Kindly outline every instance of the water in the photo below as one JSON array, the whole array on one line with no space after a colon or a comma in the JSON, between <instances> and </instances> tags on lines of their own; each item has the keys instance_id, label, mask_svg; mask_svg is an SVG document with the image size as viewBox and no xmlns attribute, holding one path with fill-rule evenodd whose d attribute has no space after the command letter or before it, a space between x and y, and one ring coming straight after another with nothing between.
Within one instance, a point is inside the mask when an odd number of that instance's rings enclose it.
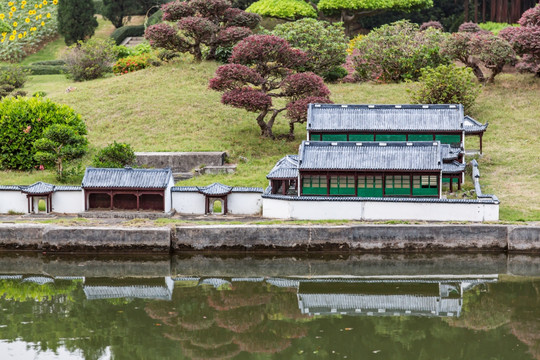
<instances>
[{"instance_id":1,"label":"water","mask_svg":"<svg viewBox=\"0 0 540 360\"><path fill-rule=\"evenodd\" d=\"M384 255L265 257L236 256L132 257L14 254L0 254L0 359L413 359L540 359L540 258L522 256L458 254L434 255Z\"/></svg>"}]
</instances>

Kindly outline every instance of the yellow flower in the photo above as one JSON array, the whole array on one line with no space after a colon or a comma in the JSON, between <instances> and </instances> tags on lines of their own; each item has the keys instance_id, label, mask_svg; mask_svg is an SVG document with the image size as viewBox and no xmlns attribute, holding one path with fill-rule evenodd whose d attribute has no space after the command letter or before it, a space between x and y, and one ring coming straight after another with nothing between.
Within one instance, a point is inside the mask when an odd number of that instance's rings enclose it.
<instances>
[{"instance_id":1,"label":"yellow flower","mask_svg":"<svg viewBox=\"0 0 540 360\"><path fill-rule=\"evenodd\" d=\"M8 5L9 7L10 5L10 7L14 5L14 3L13 2L9 2Z\"/></svg>"},{"instance_id":2,"label":"yellow flower","mask_svg":"<svg viewBox=\"0 0 540 360\"><path fill-rule=\"evenodd\" d=\"M58 0L53 0L53 4L56 5L58 4Z\"/></svg>"},{"instance_id":3,"label":"yellow flower","mask_svg":"<svg viewBox=\"0 0 540 360\"><path fill-rule=\"evenodd\" d=\"M15 6L11 7L11 12L15 12L17 10Z\"/></svg>"},{"instance_id":4,"label":"yellow flower","mask_svg":"<svg viewBox=\"0 0 540 360\"><path fill-rule=\"evenodd\" d=\"M47 5L48 4L47 0L43 0L43 5Z\"/></svg>"},{"instance_id":5,"label":"yellow flower","mask_svg":"<svg viewBox=\"0 0 540 360\"><path fill-rule=\"evenodd\" d=\"M13 35L12 34L9 38L10 42L11 41L15 40L15 36Z\"/></svg>"},{"instance_id":6,"label":"yellow flower","mask_svg":"<svg viewBox=\"0 0 540 360\"><path fill-rule=\"evenodd\" d=\"M15 21L15 23L14 21L12 25L14 26L12 27L17 27L18 25L19 24Z\"/></svg>"},{"instance_id":7,"label":"yellow flower","mask_svg":"<svg viewBox=\"0 0 540 360\"><path fill-rule=\"evenodd\" d=\"M20 39L24 36L23 35L19 33L18 36L19 40Z\"/></svg>"},{"instance_id":8,"label":"yellow flower","mask_svg":"<svg viewBox=\"0 0 540 360\"><path fill-rule=\"evenodd\" d=\"M46 23L42 21L41 24L41 26L44 26L45 24Z\"/></svg>"},{"instance_id":9,"label":"yellow flower","mask_svg":"<svg viewBox=\"0 0 540 360\"><path fill-rule=\"evenodd\" d=\"M39 4L39 8L41 9L42 8L42 4Z\"/></svg>"},{"instance_id":10,"label":"yellow flower","mask_svg":"<svg viewBox=\"0 0 540 360\"><path fill-rule=\"evenodd\" d=\"M28 3L24 0L20 3L23 5L26 5Z\"/></svg>"},{"instance_id":11,"label":"yellow flower","mask_svg":"<svg viewBox=\"0 0 540 360\"><path fill-rule=\"evenodd\" d=\"M25 20L26 23L29 23L30 21L29 17L28 19L27 17Z\"/></svg>"},{"instance_id":12,"label":"yellow flower","mask_svg":"<svg viewBox=\"0 0 540 360\"><path fill-rule=\"evenodd\" d=\"M6 16L2 13L0 13L0 20L3 20L5 17Z\"/></svg>"},{"instance_id":13,"label":"yellow flower","mask_svg":"<svg viewBox=\"0 0 540 360\"><path fill-rule=\"evenodd\" d=\"M51 17L51 14L49 13L47 13L46 17L49 18Z\"/></svg>"}]
</instances>

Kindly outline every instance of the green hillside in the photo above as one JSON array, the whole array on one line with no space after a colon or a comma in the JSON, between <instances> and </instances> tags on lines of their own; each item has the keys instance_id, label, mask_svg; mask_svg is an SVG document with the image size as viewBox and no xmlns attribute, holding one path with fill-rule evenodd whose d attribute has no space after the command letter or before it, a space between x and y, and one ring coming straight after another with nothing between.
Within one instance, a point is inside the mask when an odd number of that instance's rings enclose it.
<instances>
[{"instance_id":1,"label":"green hillside","mask_svg":"<svg viewBox=\"0 0 540 360\"><path fill-rule=\"evenodd\" d=\"M199 177L181 183L187 185L205 185L215 181L236 185L266 187L265 175L277 160L286 154L297 154L298 146L305 137L305 126L297 126L295 141L260 139L254 113L220 105L220 94L208 89L208 82L218 65L212 62L194 63L185 59L176 63L119 76L80 83L69 81L63 75L33 76L24 89L30 94L38 90L45 91L52 100L70 105L85 117L89 130L89 141L94 150L115 140L130 143L136 151L227 151L230 163L238 163L237 174ZM494 193L501 199L501 220L540 220L540 125L540 81L529 75L504 74L498 77L495 85L485 87L472 116L482 122L488 121L490 125L484 137L484 155L479 161L485 193ZM378 84L329 84L333 101L337 103L408 103L407 84ZM0 173L0 184L28 184L38 180L54 182L53 173L45 172L22 173L7 171ZM286 134L288 130L287 120L282 116L275 127L275 134ZM476 139L467 138L466 148L479 148ZM76 87L74 91L66 92L67 87ZM86 166L90 161L89 155L84 161Z\"/></svg>"}]
</instances>

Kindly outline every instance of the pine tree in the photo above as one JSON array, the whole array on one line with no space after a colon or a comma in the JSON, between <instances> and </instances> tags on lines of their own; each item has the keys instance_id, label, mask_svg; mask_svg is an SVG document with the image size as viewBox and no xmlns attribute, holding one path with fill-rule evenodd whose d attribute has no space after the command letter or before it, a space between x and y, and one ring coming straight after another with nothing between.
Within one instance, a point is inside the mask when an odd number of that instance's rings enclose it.
<instances>
[{"instance_id":1,"label":"pine tree","mask_svg":"<svg viewBox=\"0 0 540 360\"><path fill-rule=\"evenodd\" d=\"M102 15L107 19L117 28L124 26L124 18L128 18L135 13L136 13L139 7L139 4L137 0L103 0L103 4Z\"/></svg>"},{"instance_id":2,"label":"pine tree","mask_svg":"<svg viewBox=\"0 0 540 360\"><path fill-rule=\"evenodd\" d=\"M67 46L92 36L98 25L97 20L94 15L95 11L93 0L60 0L58 6L58 19L59 33L64 36L65 42Z\"/></svg>"}]
</instances>

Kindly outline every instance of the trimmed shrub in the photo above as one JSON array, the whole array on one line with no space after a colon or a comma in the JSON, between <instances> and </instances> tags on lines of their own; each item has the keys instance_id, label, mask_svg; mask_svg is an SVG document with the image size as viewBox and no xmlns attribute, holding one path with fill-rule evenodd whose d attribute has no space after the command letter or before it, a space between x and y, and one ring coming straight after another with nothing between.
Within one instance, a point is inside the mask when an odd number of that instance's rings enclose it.
<instances>
[{"instance_id":1,"label":"trimmed shrub","mask_svg":"<svg viewBox=\"0 0 540 360\"><path fill-rule=\"evenodd\" d=\"M442 31L444 31L443 25L438 21L431 21L423 23L420 27L420 32L429 28L433 28Z\"/></svg>"},{"instance_id":2,"label":"trimmed shrub","mask_svg":"<svg viewBox=\"0 0 540 360\"><path fill-rule=\"evenodd\" d=\"M144 24L146 29L147 28L150 26L155 25L164 21L162 19L163 15L163 11L160 9L146 19L145 24Z\"/></svg>"},{"instance_id":3,"label":"trimmed shrub","mask_svg":"<svg viewBox=\"0 0 540 360\"><path fill-rule=\"evenodd\" d=\"M65 65L65 61L63 60L57 59L59 60L49 60L34 62L30 65L40 66L41 65L52 66L56 66Z\"/></svg>"},{"instance_id":4,"label":"trimmed shrub","mask_svg":"<svg viewBox=\"0 0 540 360\"><path fill-rule=\"evenodd\" d=\"M479 23L478 26L483 30L488 31L494 34L494 35L498 35L500 31L508 27L513 27L520 26L517 24L500 23L494 22L487 22L485 23Z\"/></svg>"},{"instance_id":5,"label":"trimmed shrub","mask_svg":"<svg viewBox=\"0 0 540 360\"><path fill-rule=\"evenodd\" d=\"M260 0L248 6L247 11L259 14L262 16L293 20L306 17L317 18L317 12L308 2L301 0Z\"/></svg>"},{"instance_id":6,"label":"trimmed shrub","mask_svg":"<svg viewBox=\"0 0 540 360\"><path fill-rule=\"evenodd\" d=\"M87 0L63 0L58 3L58 29L60 34L63 35L66 45L70 45L86 39L92 36L98 26L97 18L94 16L95 12L94 3Z\"/></svg>"},{"instance_id":7,"label":"trimmed shrub","mask_svg":"<svg viewBox=\"0 0 540 360\"><path fill-rule=\"evenodd\" d=\"M135 55L126 57L118 60L113 66L113 73L116 75L120 75L144 69L150 66L150 60L149 62L150 56L147 54L140 55Z\"/></svg>"},{"instance_id":8,"label":"trimmed shrub","mask_svg":"<svg viewBox=\"0 0 540 360\"><path fill-rule=\"evenodd\" d=\"M71 108L65 105L61 105L40 97L20 98L6 98L0 101L0 168L7 169L29 170L40 164L34 160L35 150L33 146L35 141L43 137L44 130L54 124L63 124L71 126L81 135L87 134L86 126L80 115Z\"/></svg>"},{"instance_id":9,"label":"trimmed shrub","mask_svg":"<svg viewBox=\"0 0 540 360\"><path fill-rule=\"evenodd\" d=\"M407 80L416 80L420 76L422 67L435 67L441 64L449 64L449 59L445 56L440 54L439 48L442 41L446 38L447 34L433 28L429 28L423 31L419 31L419 26L406 21L399 21L388 25L384 25L374 30L357 42L356 47L357 53L354 54L352 59L356 73L356 77L360 80L374 80L384 82L399 82Z\"/></svg>"},{"instance_id":10,"label":"trimmed shrub","mask_svg":"<svg viewBox=\"0 0 540 360\"><path fill-rule=\"evenodd\" d=\"M144 25L134 25L132 26L123 26L117 29L111 34L111 38L115 41L116 45L120 45L127 37L140 37L144 36L145 29Z\"/></svg>"},{"instance_id":11,"label":"trimmed shrub","mask_svg":"<svg viewBox=\"0 0 540 360\"><path fill-rule=\"evenodd\" d=\"M124 168L122 167L133 165L135 161L135 154L133 150L129 144L125 143L117 143L115 140L113 143L100 150L93 160L92 165L93 167L102 168Z\"/></svg>"},{"instance_id":12,"label":"trimmed shrub","mask_svg":"<svg viewBox=\"0 0 540 360\"><path fill-rule=\"evenodd\" d=\"M329 71L322 74L322 76L326 82L336 82L341 79L345 78L348 74L348 71L342 66L337 66Z\"/></svg>"},{"instance_id":13,"label":"trimmed shrub","mask_svg":"<svg viewBox=\"0 0 540 360\"><path fill-rule=\"evenodd\" d=\"M473 22L466 22L462 24L461 24L458 29L458 32L463 32L476 33L482 31L482 30L479 26L479 25Z\"/></svg>"},{"instance_id":14,"label":"trimmed shrub","mask_svg":"<svg viewBox=\"0 0 540 360\"><path fill-rule=\"evenodd\" d=\"M79 42L78 46L76 45L70 47L63 57L66 64L66 69L69 77L76 81L81 81L90 80L102 77L106 73L111 71L116 58L114 50L114 44L112 40L92 39L86 42Z\"/></svg>"},{"instance_id":15,"label":"trimmed shrub","mask_svg":"<svg viewBox=\"0 0 540 360\"><path fill-rule=\"evenodd\" d=\"M314 19L307 18L288 23L282 24L275 27L272 34L287 40L292 47L300 49L306 52L309 58L306 64L306 71L310 71L320 76L330 72L344 63L346 59L347 40L345 36L344 29L340 23L334 24L324 21L318 21Z\"/></svg>"},{"instance_id":16,"label":"trimmed shrub","mask_svg":"<svg viewBox=\"0 0 540 360\"><path fill-rule=\"evenodd\" d=\"M8 65L10 66L3 67L0 71L0 85L12 85L15 89L22 88L27 80L28 76L28 71L22 67L17 65Z\"/></svg>"},{"instance_id":17,"label":"trimmed shrub","mask_svg":"<svg viewBox=\"0 0 540 360\"><path fill-rule=\"evenodd\" d=\"M148 43L144 42L134 47L128 47L121 45L114 46L114 49L116 56L117 59L125 58L125 57L152 53L153 49L152 48Z\"/></svg>"},{"instance_id":18,"label":"trimmed shrub","mask_svg":"<svg viewBox=\"0 0 540 360\"><path fill-rule=\"evenodd\" d=\"M440 65L435 68L428 68L422 69L422 73L417 84L409 90L411 93L411 102L418 104L462 104L467 112L472 108L481 90L481 86L477 83L471 69L466 67L457 67L453 64L448 65Z\"/></svg>"},{"instance_id":19,"label":"trimmed shrub","mask_svg":"<svg viewBox=\"0 0 540 360\"><path fill-rule=\"evenodd\" d=\"M44 75L65 74L67 70L67 69L65 65L35 65L31 64L33 65L24 66L24 69L28 70L30 74L35 75Z\"/></svg>"},{"instance_id":20,"label":"trimmed shrub","mask_svg":"<svg viewBox=\"0 0 540 360\"><path fill-rule=\"evenodd\" d=\"M103 0L93 0L95 10L95 14L97 14L102 15L103 9Z\"/></svg>"}]
</instances>

